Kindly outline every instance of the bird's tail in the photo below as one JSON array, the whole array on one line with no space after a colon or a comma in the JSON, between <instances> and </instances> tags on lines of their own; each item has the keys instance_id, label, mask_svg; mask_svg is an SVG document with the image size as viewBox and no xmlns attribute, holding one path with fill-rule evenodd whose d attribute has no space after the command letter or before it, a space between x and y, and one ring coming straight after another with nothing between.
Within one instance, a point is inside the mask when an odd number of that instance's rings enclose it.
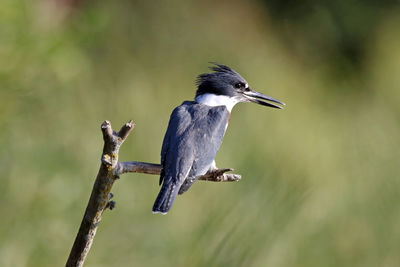
<instances>
[{"instance_id":1,"label":"bird's tail","mask_svg":"<svg viewBox=\"0 0 400 267\"><path fill-rule=\"evenodd\" d=\"M169 211L173 204L178 194L180 186L177 185L173 183L166 183L165 180L160 191L156 199L152 209L153 213L157 213L162 212L160 213L165 214Z\"/></svg>"}]
</instances>

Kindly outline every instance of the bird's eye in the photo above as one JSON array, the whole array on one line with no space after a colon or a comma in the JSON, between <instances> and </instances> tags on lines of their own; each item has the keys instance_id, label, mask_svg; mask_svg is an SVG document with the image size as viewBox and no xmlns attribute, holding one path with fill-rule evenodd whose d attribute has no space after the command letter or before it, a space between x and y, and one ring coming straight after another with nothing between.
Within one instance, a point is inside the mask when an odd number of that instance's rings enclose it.
<instances>
[{"instance_id":1,"label":"bird's eye","mask_svg":"<svg viewBox=\"0 0 400 267\"><path fill-rule=\"evenodd\" d=\"M244 85L241 83L236 83L235 86L235 88L239 89Z\"/></svg>"}]
</instances>

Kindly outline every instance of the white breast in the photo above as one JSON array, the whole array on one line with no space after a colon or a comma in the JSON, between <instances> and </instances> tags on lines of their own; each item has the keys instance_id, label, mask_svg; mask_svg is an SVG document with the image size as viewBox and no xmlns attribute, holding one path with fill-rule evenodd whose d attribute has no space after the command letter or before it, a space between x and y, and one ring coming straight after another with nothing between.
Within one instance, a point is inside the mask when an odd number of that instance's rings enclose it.
<instances>
[{"instance_id":1,"label":"white breast","mask_svg":"<svg viewBox=\"0 0 400 267\"><path fill-rule=\"evenodd\" d=\"M233 107L233 106L239 102L236 98L223 95L218 95L207 93L196 97L195 100L198 103L204 104L210 106L226 106L227 109L230 113Z\"/></svg>"}]
</instances>

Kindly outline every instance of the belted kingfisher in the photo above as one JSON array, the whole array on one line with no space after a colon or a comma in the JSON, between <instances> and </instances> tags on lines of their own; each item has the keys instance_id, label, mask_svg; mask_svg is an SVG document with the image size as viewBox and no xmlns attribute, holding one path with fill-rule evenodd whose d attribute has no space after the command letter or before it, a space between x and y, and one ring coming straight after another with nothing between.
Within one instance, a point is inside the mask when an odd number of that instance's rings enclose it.
<instances>
[{"instance_id":1,"label":"belted kingfisher","mask_svg":"<svg viewBox=\"0 0 400 267\"><path fill-rule=\"evenodd\" d=\"M161 162L162 168L159 182L162 187L155 201L152 212L166 214L173 204L178 194L182 194L188 190L199 177L205 174L208 170L217 168L214 160L221 144L230 119L230 114L234 105L240 102L251 102L270 107L281 109L283 107L262 100L274 102L284 106L284 103L251 89L245 79L235 71L226 65L214 63L216 65L209 68L214 72L199 75L197 79L197 87L195 101L185 101L172 112L167 130L163 142L161 154Z\"/></svg>"}]
</instances>

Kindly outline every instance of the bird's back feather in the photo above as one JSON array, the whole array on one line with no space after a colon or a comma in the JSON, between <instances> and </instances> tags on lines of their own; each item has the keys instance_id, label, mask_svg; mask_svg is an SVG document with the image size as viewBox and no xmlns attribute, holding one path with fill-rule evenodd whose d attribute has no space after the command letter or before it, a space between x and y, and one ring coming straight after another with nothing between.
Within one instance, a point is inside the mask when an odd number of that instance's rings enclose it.
<instances>
[{"instance_id":1,"label":"bird's back feather","mask_svg":"<svg viewBox=\"0 0 400 267\"><path fill-rule=\"evenodd\" d=\"M220 106L212 107L194 102L190 101L185 101L182 105L176 108L171 115L169 125L163 143L161 155L161 161L162 169L160 177L160 181L163 185L154 205L153 212L160 212L165 213L170 209L182 185L189 176L191 178L190 182L185 184L185 191L195 182L198 176L205 174L211 165L222 142L229 116L229 113L225 106Z\"/></svg>"}]
</instances>

